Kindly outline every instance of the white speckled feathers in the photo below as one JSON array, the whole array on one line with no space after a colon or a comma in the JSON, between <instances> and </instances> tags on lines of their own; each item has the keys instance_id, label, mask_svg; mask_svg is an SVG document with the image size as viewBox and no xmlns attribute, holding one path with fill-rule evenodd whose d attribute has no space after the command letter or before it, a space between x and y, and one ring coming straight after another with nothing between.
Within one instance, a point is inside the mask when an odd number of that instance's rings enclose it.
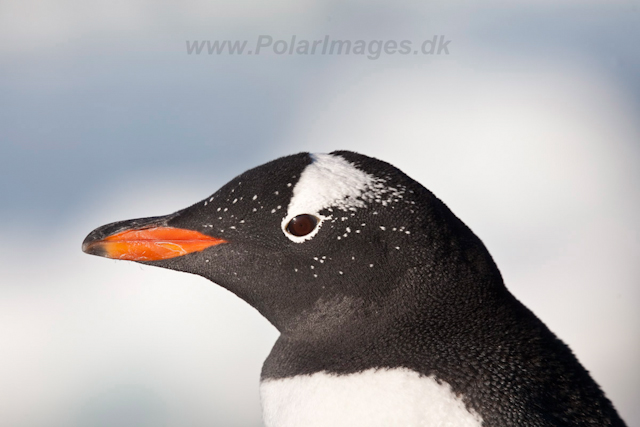
<instances>
[{"instance_id":1,"label":"white speckled feathers","mask_svg":"<svg viewBox=\"0 0 640 427\"><path fill-rule=\"evenodd\" d=\"M339 155L325 154L311 154L313 162L305 168L293 190L293 195L288 207L287 214L282 221L283 232L292 218L301 214L313 214L319 219L318 227L310 234L300 237L285 233L293 242L303 242L312 238L320 229L323 221L332 217L324 216L319 213L323 209L350 211L366 206L366 202L374 201L385 205L392 201L396 201L402 197L405 189L397 189L386 186L383 178L371 175L359 169Z\"/></svg>"}]
</instances>

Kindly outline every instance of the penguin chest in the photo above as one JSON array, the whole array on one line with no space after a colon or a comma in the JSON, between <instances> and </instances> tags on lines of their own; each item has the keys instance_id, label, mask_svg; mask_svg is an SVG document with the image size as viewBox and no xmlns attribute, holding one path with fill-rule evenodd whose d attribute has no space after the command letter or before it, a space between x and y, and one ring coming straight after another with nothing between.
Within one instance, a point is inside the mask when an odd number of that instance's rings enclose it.
<instances>
[{"instance_id":1,"label":"penguin chest","mask_svg":"<svg viewBox=\"0 0 640 427\"><path fill-rule=\"evenodd\" d=\"M478 414L466 408L461 398L455 395L447 383L439 383L432 377L426 377L408 369L370 369L356 374L338 375L322 372L282 379L267 379L261 383L261 392L264 422L267 427L355 427L360 426L375 427L379 426L428 427L470 427L481 426L482 420Z\"/></svg>"}]
</instances>

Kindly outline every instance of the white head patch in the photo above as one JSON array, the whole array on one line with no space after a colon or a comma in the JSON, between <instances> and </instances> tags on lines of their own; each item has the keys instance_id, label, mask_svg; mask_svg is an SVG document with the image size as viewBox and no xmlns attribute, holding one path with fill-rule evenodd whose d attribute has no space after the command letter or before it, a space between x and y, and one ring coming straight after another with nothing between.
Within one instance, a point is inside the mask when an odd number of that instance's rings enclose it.
<instances>
[{"instance_id":1,"label":"white head patch","mask_svg":"<svg viewBox=\"0 0 640 427\"><path fill-rule=\"evenodd\" d=\"M322 209L332 208L347 211L351 209L365 206L365 195L373 190L376 184L381 185L382 180L364 172L340 156L328 154L311 154L312 162L305 168L293 190L293 195L287 210L287 214L282 220L282 231L294 242L302 242L312 238L319 230L324 220L332 217L318 214ZM307 235L299 237L292 235L286 231L286 226L292 218L302 214L310 214L316 216L319 220L318 224L314 230Z\"/></svg>"}]
</instances>

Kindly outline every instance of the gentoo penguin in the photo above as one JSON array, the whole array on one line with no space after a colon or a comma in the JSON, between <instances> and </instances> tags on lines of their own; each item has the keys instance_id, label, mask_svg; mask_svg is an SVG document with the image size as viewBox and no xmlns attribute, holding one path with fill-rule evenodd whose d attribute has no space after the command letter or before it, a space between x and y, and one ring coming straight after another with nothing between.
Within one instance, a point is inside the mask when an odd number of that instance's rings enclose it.
<instances>
[{"instance_id":1,"label":"gentoo penguin","mask_svg":"<svg viewBox=\"0 0 640 427\"><path fill-rule=\"evenodd\" d=\"M280 158L241 174L208 198L170 215L116 222L97 228L82 242L84 252L115 259L123 259L201 275L229 290L253 306L279 330L280 335L263 367L260 385L265 423L267 427L360 426L625 426L613 406L567 346L506 289L498 269L481 240L432 193L390 164L346 150L325 154L302 153Z\"/></svg>"}]
</instances>

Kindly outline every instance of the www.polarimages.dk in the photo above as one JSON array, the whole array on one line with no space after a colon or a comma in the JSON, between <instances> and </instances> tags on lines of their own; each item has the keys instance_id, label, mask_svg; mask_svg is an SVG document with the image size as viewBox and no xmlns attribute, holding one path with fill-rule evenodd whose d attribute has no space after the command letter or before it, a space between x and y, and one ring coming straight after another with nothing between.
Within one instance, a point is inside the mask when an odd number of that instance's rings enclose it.
<instances>
[{"instance_id":1,"label":"www.polarimages.dk","mask_svg":"<svg viewBox=\"0 0 640 427\"><path fill-rule=\"evenodd\" d=\"M216 55L224 54L235 55L258 55L266 53L281 55L365 55L369 59L378 59L382 54L391 55L397 54L404 55L439 55L444 54L449 56L449 45L452 40L446 40L444 35L435 35L431 38L416 44L409 40L398 41L394 40L356 40L340 39L332 40L328 35L321 39L310 40L306 39L299 39L294 35L288 40L280 39L275 41L270 35L259 35L253 48L247 48L248 40L202 40L186 41L187 53L199 55L203 54Z\"/></svg>"}]
</instances>

